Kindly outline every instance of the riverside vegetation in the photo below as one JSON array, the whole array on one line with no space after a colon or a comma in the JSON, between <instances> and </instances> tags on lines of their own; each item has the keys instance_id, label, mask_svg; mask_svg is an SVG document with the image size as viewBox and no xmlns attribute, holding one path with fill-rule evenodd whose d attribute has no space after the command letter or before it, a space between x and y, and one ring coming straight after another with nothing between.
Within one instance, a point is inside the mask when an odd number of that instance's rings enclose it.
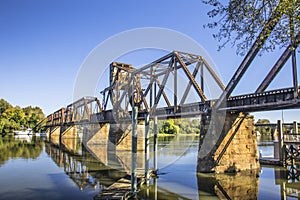
<instances>
[{"instance_id":1,"label":"riverside vegetation","mask_svg":"<svg viewBox=\"0 0 300 200\"><path fill-rule=\"evenodd\" d=\"M22 128L31 128L34 132L38 132L43 131L43 126L45 122L45 116L41 108L37 107L28 106L24 108L22 108L18 106L13 106L5 100L1 98L0 103L0 133L6 134L11 133L16 130L20 130Z\"/></svg>"}]
</instances>

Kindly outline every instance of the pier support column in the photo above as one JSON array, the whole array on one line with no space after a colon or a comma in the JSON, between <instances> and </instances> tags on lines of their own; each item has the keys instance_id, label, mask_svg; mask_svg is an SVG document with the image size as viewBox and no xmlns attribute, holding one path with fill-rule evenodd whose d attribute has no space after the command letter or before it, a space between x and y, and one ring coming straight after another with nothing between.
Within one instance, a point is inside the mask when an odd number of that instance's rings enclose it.
<instances>
[{"instance_id":1,"label":"pier support column","mask_svg":"<svg viewBox=\"0 0 300 200\"><path fill-rule=\"evenodd\" d=\"M284 138L283 132L283 128L282 121L280 120L278 120L277 123L278 136L278 140L276 141L274 141L274 158L276 159L280 159L278 160L283 161L284 153L284 143L283 136Z\"/></svg>"},{"instance_id":2,"label":"pier support column","mask_svg":"<svg viewBox=\"0 0 300 200\"><path fill-rule=\"evenodd\" d=\"M132 145L132 124L130 124L123 122L125 123L119 124L110 124L109 137L109 142L114 145L109 148L109 152L113 153L117 156L118 160L122 160L122 164L125 171L129 174L131 173L132 163L131 159ZM144 169L145 163L145 158L144 154L145 148L145 126L143 121L138 121L136 127L136 135L137 133L136 140L137 140L136 145L137 143L136 154L137 158L136 165L137 169Z\"/></svg>"},{"instance_id":3,"label":"pier support column","mask_svg":"<svg viewBox=\"0 0 300 200\"><path fill-rule=\"evenodd\" d=\"M49 134L49 138L54 144L59 145L60 145L60 139L61 127L59 126L53 126L55 127L51 127L50 130Z\"/></svg>"},{"instance_id":4,"label":"pier support column","mask_svg":"<svg viewBox=\"0 0 300 200\"><path fill-rule=\"evenodd\" d=\"M149 113L146 113L145 120L145 172L144 176L146 180L146 185L150 184L149 183L150 176L149 175L149 159L150 159L149 155L150 151L149 144L149 136L150 134L149 129L150 131L149 122L150 122L149 117Z\"/></svg>"},{"instance_id":5,"label":"pier support column","mask_svg":"<svg viewBox=\"0 0 300 200\"><path fill-rule=\"evenodd\" d=\"M84 129L83 134L83 138L82 142L85 147L86 148L91 152L93 153L95 157L100 160L103 164L108 165L109 161L109 151L108 153L109 146L112 146L113 144L109 142L109 133L110 125L109 123L101 124L96 123L94 124L90 124L85 128Z\"/></svg>"},{"instance_id":6,"label":"pier support column","mask_svg":"<svg viewBox=\"0 0 300 200\"><path fill-rule=\"evenodd\" d=\"M157 123L157 116L155 116L154 119L154 139L153 144L154 142L153 146L154 156L154 173L157 173L158 168L157 159L157 126L158 128Z\"/></svg>"},{"instance_id":7,"label":"pier support column","mask_svg":"<svg viewBox=\"0 0 300 200\"><path fill-rule=\"evenodd\" d=\"M109 136L109 140L114 144L115 144L115 150L118 150L131 151L132 143L132 124L124 123L120 124L110 124ZM143 122L138 122L137 127L137 151L144 151L145 149L145 126Z\"/></svg>"},{"instance_id":8,"label":"pier support column","mask_svg":"<svg viewBox=\"0 0 300 200\"><path fill-rule=\"evenodd\" d=\"M131 172L131 191L134 196L137 191L137 178L136 174L137 160L137 120L138 110L137 106L134 106L132 112L132 155L131 153L132 157Z\"/></svg>"},{"instance_id":9,"label":"pier support column","mask_svg":"<svg viewBox=\"0 0 300 200\"><path fill-rule=\"evenodd\" d=\"M73 126L62 126L60 130L61 130L61 134L60 132L62 138L75 138L77 136L77 132L76 125L71 125Z\"/></svg>"},{"instance_id":10,"label":"pier support column","mask_svg":"<svg viewBox=\"0 0 300 200\"><path fill-rule=\"evenodd\" d=\"M49 136L59 136L61 131L60 128L60 126L53 126L55 127L51 127L49 132Z\"/></svg>"},{"instance_id":11,"label":"pier support column","mask_svg":"<svg viewBox=\"0 0 300 200\"><path fill-rule=\"evenodd\" d=\"M215 119L209 123L210 117L202 120L202 129L199 146L197 169L198 172L214 172L218 173L231 172L237 172L245 170L255 170L259 168L258 149L257 150L256 138L254 132L254 122L253 117L246 114L240 113L239 115L227 113L225 119L225 123L221 129L216 128L220 122ZM216 134L216 131L222 131L218 139L211 139L208 134ZM204 148L209 148L210 152L209 150L206 154L207 149ZM207 124L210 124L209 128L208 128ZM204 141L207 139L209 141Z\"/></svg>"},{"instance_id":12,"label":"pier support column","mask_svg":"<svg viewBox=\"0 0 300 200\"><path fill-rule=\"evenodd\" d=\"M109 133L110 125L109 123L102 124L98 124L94 123L96 124L89 124L85 129L84 127L83 136L83 144L86 145L107 145L108 143L108 137Z\"/></svg>"},{"instance_id":13,"label":"pier support column","mask_svg":"<svg viewBox=\"0 0 300 200\"><path fill-rule=\"evenodd\" d=\"M294 134L298 134L298 124L295 120L293 123L293 129L294 131L293 132Z\"/></svg>"}]
</instances>

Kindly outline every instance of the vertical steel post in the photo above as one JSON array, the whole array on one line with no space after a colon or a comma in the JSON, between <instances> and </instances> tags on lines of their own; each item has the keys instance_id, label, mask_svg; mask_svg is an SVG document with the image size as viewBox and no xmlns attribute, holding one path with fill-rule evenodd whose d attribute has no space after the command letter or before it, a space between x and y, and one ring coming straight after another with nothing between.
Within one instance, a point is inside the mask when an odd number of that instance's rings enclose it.
<instances>
[{"instance_id":1,"label":"vertical steel post","mask_svg":"<svg viewBox=\"0 0 300 200\"><path fill-rule=\"evenodd\" d=\"M132 110L132 159L131 176L131 191L134 195L137 191L137 180L136 173L137 149L137 123L138 107L136 106L134 106Z\"/></svg>"},{"instance_id":2,"label":"vertical steel post","mask_svg":"<svg viewBox=\"0 0 300 200\"><path fill-rule=\"evenodd\" d=\"M284 137L283 130L282 121L280 120L277 121L278 132L279 148L279 157L280 161L284 162Z\"/></svg>"},{"instance_id":3,"label":"vertical steel post","mask_svg":"<svg viewBox=\"0 0 300 200\"><path fill-rule=\"evenodd\" d=\"M177 111L177 103L178 105L177 100L177 73L176 64L174 67L174 115Z\"/></svg>"},{"instance_id":4,"label":"vertical steel post","mask_svg":"<svg viewBox=\"0 0 300 200\"><path fill-rule=\"evenodd\" d=\"M293 49L292 54L292 64L293 78L294 92L294 96L295 98L298 97L298 84L297 69L296 54L295 49Z\"/></svg>"},{"instance_id":5,"label":"vertical steel post","mask_svg":"<svg viewBox=\"0 0 300 200\"><path fill-rule=\"evenodd\" d=\"M201 89L204 93L204 64L202 61L200 68L200 81Z\"/></svg>"},{"instance_id":6,"label":"vertical steel post","mask_svg":"<svg viewBox=\"0 0 300 200\"><path fill-rule=\"evenodd\" d=\"M294 134L298 134L298 124L295 120L293 123L293 127L294 131L293 132Z\"/></svg>"},{"instance_id":7,"label":"vertical steel post","mask_svg":"<svg viewBox=\"0 0 300 200\"><path fill-rule=\"evenodd\" d=\"M153 90L152 86L153 88L153 83L151 83L151 84L150 88L151 86L150 91L150 98L149 96L150 102L150 110L151 110L153 103ZM152 80L152 77L151 78Z\"/></svg>"},{"instance_id":8,"label":"vertical steel post","mask_svg":"<svg viewBox=\"0 0 300 200\"><path fill-rule=\"evenodd\" d=\"M149 185L149 115L148 111L145 115L145 176L144 174L146 181L146 185Z\"/></svg>"},{"instance_id":9,"label":"vertical steel post","mask_svg":"<svg viewBox=\"0 0 300 200\"><path fill-rule=\"evenodd\" d=\"M154 139L153 143L154 142L153 146L154 150L153 148L154 152L154 171L156 174L157 170L157 116L155 116L154 119Z\"/></svg>"},{"instance_id":10,"label":"vertical steel post","mask_svg":"<svg viewBox=\"0 0 300 200\"><path fill-rule=\"evenodd\" d=\"M153 181L154 189L154 200L157 200L158 193L157 195L158 192L157 189L157 177L155 177Z\"/></svg>"}]
</instances>

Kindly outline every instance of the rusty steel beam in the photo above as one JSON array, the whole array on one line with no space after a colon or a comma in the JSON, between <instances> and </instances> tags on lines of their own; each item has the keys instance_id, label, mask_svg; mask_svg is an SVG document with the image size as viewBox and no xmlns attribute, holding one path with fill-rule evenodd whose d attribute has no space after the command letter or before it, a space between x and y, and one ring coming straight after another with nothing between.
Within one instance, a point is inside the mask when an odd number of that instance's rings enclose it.
<instances>
[{"instance_id":1,"label":"rusty steel beam","mask_svg":"<svg viewBox=\"0 0 300 200\"><path fill-rule=\"evenodd\" d=\"M179 105L183 105L186 99L192 85L192 83L190 80L186 88L181 100ZM192 76L195 78L199 70L200 64L201 63L198 63L195 68L193 72Z\"/></svg>"},{"instance_id":2,"label":"rusty steel beam","mask_svg":"<svg viewBox=\"0 0 300 200\"><path fill-rule=\"evenodd\" d=\"M218 76L214 71L211 66L207 63L207 61L203 59L204 60L202 60L205 65L206 68L214 79L222 91L226 90L225 89L225 86L221 80Z\"/></svg>"},{"instance_id":3,"label":"rusty steel beam","mask_svg":"<svg viewBox=\"0 0 300 200\"><path fill-rule=\"evenodd\" d=\"M249 67L253 60L256 56L267 39L272 31L275 27L281 18L283 14L284 13L280 11L282 5L284 1L280 1L278 5L267 22L263 29L258 36L251 48L246 55L240 65L227 85L225 89L218 100L215 105L216 108L219 108L224 100L228 98L237 85L244 74Z\"/></svg>"},{"instance_id":4,"label":"rusty steel beam","mask_svg":"<svg viewBox=\"0 0 300 200\"><path fill-rule=\"evenodd\" d=\"M297 69L296 54L296 50L294 45L293 44L293 49L291 53L292 59L292 65L293 79L294 93L294 97L297 98L299 93L298 92L298 82Z\"/></svg>"},{"instance_id":5,"label":"rusty steel beam","mask_svg":"<svg viewBox=\"0 0 300 200\"><path fill-rule=\"evenodd\" d=\"M172 56L173 58L173 52L170 53L158 59L147 65L145 65L145 66L135 70L136 71L133 71L134 76L136 74L138 74L143 71L150 68L159 63L166 60L171 58Z\"/></svg>"},{"instance_id":6,"label":"rusty steel beam","mask_svg":"<svg viewBox=\"0 0 300 200\"><path fill-rule=\"evenodd\" d=\"M142 102L144 103L145 109L149 111L150 109L144 94L143 93L140 83L138 83L138 88L140 95L141 93Z\"/></svg>"},{"instance_id":7,"label":"rusty steel beam","mask_svg":"<svg viewBox=\"0 0 300 200\"><path fill-rule=\"evenodd\" d=\"M103 111L100 100L97 98L96 97L96 101L99 111L102 112Z\"/></svg>"},{"instance_id":8,"label":"rusty steel beam","mask_svg":"<svg viewBox=\"0 0 300 200\"><path fill-rule=\"evenodd\" d=\"M163 95L165 99L165 100L168 99L166 94L165 96L164 88L168 79L169 75L171 71L172 66L174 62L174 59L172 58L169 63L169 72L165 74L165 75L161 84L159 84L159 80L157 79L156 81L159 87L159 90L155 98L154 104L152 108L152 112L154 112L155 111L162 94L163 94ZM165 102L167 102L168 106L170 106L170 102L168 101Z\"/></svg>"},{"instance_id":9,"label":"rusty steel beam","mask_svg":"<svg viewBox=\"0 0 300 200\"><path fill-rule=\"evenodd\" d=\"M90 109L89 109L87 100L84 98L84 110L88 116L88 120L89 119L90 113ZM84 112L83 115L84 117Z\"/></svg>"},{"instance_id":10,"label":"rusty steel beam","mask_svg":"<svg viewBox=\"0 0 300 200\"><path fill-rule=\"evenodd\" d=\"M171 105L170 100L169 100L167 95L163 89L162 94L163 96L165 101L169 107ZM163 86L157 78L156 81L156 82L159 88L164 87L164 84ZM169 76L170 71L169 73L165 75L166 77L166 75ZM156 93L155 94L156 96Z\"/></svg>"},{"instance_id":11,"label":"rusty steel beam","mask_svg":"<svg viewBox=\"0 0 300 200\"><path fill-rule=\"evenodd\" d=\"M53 116L52 121L53 123L51 124L55 125L59 125L64 123L64 116L65 108L62 108L60 109L55 112L54 112L52 116Z\"/></svg>"},{"instance_id":12,"label":"rusty steel beam","mask_svg":"<svg viewBox=\"0 0 300 200\"><path fill-rule=\"evenodd\" d=\"M258 93L264 92L272 81L276 76L282 68L288 59L290 57L293 50L293 45L289 45L286 49L282 54L275 64L266 76L255 92ZM300 33L298 36L297 34L295 45L298 46L300 42Z\"/></svg>"},{"instance_id":13,"label":"rusty steel beam","mask_svg":"<svg viewBox=\"0 0 300 200\"><path fill-rule=\"evenodd\" d=\"M178 95L177 86L178 82L177 81L177 69L178 68L174 67L174 78L173 82L174 81L173 83L174 87L173 85L174 89L173 87L174 92L173 99L174 103L173 101L174 109L175 114L177 112L177 108L178 104L177 106L178 102L177 104L178 100L177 95Z\"/></svg>"},{"instance_id":14,"label":"rusty steel beam","mask_svg":"<svg viewBox=\"0 0 300 200\"><path fill-rule=\"evenodd\" d=\"M200 83L201 89L204 93L204 65L203 67L204 63L202 60L200 67ZM195 77L193 73L194 79L196 76L195 74Z\"/></svg>"},{"instance_id":15,"label":"rusty steel beam","mask_svg":"<svg viewBox=\"0 0 300 200\"><path fill-rule=\"evenodd\" d=\"M113 106L118 107L116 108L120 107L120 105L123 100L125 96L128 91L129 87L126 87L119 100L118 102L117 100L115 105L114 102L112 102ZM129 83L132 83L133 79L133 77L131 76L129 81L128 84L128 85L132 85Z\"/></svg>"},{"instance_id":16,"label":"rusty steel beam","mask_svg":"<svg viewBox=\"0 0 300 200\"><path fill-rule=\"evenodd\" d=\"M208 100L201 89L197 83L195 79L190 72L180 56L179 56L177 52L175 52L175 56L181 65L182 69L183 68L185 73L188 77L190 82L192 82L193 85L202 101L206 101Z\"/></svg>"},{"instance_id":17,"label":"rusty steel beam","mask_svg":"<svg viewBox=\"0 0 300 200\"><path fill-rule=\"evenodd\" d=\"M231 97L227 100L227 104L226 108L220 108L223 110L232 111L236 111L240 112L245 111L249 112L269 110L274 110L292 108L300 108L300 100L294 98L294 88L282 88L284 89L280 89L268 91L261 93L256 93L240 95L232 97ZM299 93L299 88L298 91Z\"/></svg>"}]
</instances>

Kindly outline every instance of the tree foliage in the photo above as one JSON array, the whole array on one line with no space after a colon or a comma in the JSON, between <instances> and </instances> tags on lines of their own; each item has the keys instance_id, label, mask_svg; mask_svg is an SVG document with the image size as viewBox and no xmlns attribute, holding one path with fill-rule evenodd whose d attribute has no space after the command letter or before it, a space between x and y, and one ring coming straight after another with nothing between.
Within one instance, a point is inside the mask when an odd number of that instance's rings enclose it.
<instances>
[{"instance_id":1,"label":"tree foliage","mask_svg":"<svg viewBox=\"0 0 300 200\"><path fill-rule=\"evenodd\" d=\"M22 128L29 128L33 129L34 133L40 131L41 127L37 125L44 120L45 117L43 112L42 112L41 108L37 107L33 107L29 106L24 108L20 108L19 106L14 107L7 102L3 99L1 99L0 102L0 133L11 133L16 130L20 130Z\"/></svg>"},{"instance_id":2,"label":"tree foliage","mask_svg":"<svg viewBox=\"0 0 300 200\"><path fill-rule=\"evenodd\" d=\"M260 131L258 132L263 135L267 135L271 134L272 130L272 127L268 126L259 126L255 128L256 131ZM259 120L255 123L260 124L270 124L270 121L267 119L257 119Z\"/></svg>"},{"instance_id":3,"label":"tree foliage","mask_svg":"<svg viewBox=\"0 0 300 200\"><path fill-rule=\"evenodd\" d=\"M159 132L161 133L170 134L177 134L179 131L179 126L176 124L175 124L173 119L169 119L165 121L164 122L162 126L162 127Z\"/></svg>"},{"instance_id":4,"label":"tree foliage","mask_svg":"<svg viewBox=\"0 0 300 200\"><path fill-rule=\"evenodd\" d=\"M183 119L175 119L159 120L158 123L158 127L159 133L164 134L200 134L200 124L199 120L193 119L181 118Z\"/></svg>"},{"instance_id":5,"label":"tree foliage","mask_svg":"<svg viewBox=\"0 0 300 200\"><path fill-rule=\"evenodd\" d=\"M0 115L7 109L11 107L13 106L6 101L7 100L1 99L0 100Z\"/></svg>"},{"instance_id":6,"label":"tree foliage","mask_svg":"<svg viewBox=\"0 0 300 200\"><path fill-rule=\"evenodd\" d=\"M294 44L295 38L299 33L300 15L300 0L231 0L227 1L217 0L203 0L203 3L210 5L213 8L207 13L209 17L215 20L205 25L206 28L219 29L217 33L212 36L220 42L221 42L219 49L223 48L226 44L231 43L231 45L237 47L237 53L242 55L249 50L257 36L263 29L269 20L278 22L272 32L266 30L266 35L263 37L270 37L265 44L261 48L268 51L273 50L277 47L285 47L292 43Z\"/></svg>"},{"instance_id":7,"label":"tree foliage","mask_svg":"<svg viewBox=\"0 0 300 200\"><path fill-rule=\"evenodd\" d=\"M33 107L29 106L24 108L23 109L23 110L25 114L25 119L26 123L25 124L26 126L31 128L36 132L40 131L41 127L37 125L45 118L45 117L43 112L41 108L37 107Z\"/></svg>"}]
</instances>

